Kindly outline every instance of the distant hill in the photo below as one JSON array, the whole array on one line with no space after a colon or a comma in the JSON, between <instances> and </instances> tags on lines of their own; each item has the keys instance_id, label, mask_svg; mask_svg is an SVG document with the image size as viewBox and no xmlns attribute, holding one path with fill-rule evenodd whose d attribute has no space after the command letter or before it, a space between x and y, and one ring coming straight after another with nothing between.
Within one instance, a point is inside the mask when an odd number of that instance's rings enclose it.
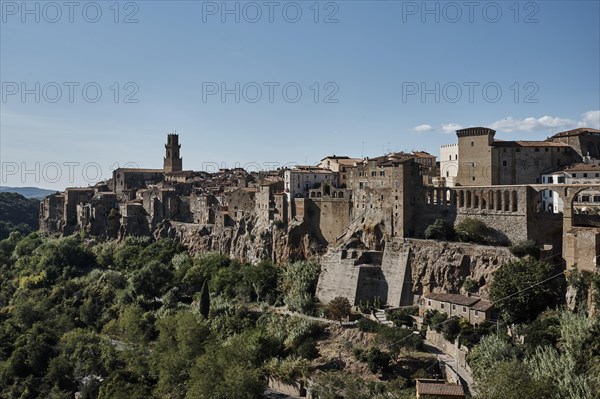
<instances>
[{"instance_id":1,"label":"distant hill","mask_svg":"<svg viewBox=\"0 0 600 399\"><path fill-rule=\"evenodd\" d=\"M10 192L0 192L0 240L6 238L13 231L19 231L23 234L27 234L32 231L38 229L39 223L39 199L31 198L26 198L22 195Z\"/></svg>"},{"instance_id":2,"label":"distant hill","mask_svg":"<svg viewBox=\"0 0 600 399\"><path fill-rule=\"evenodd\" d=\"M27 198L36 198L40 199L45 197L56 192L56 190L52 190L44 189L36 187L14 187L0 186L0 192L8 192L17 193Z\"/></svg>"}]
</instances>

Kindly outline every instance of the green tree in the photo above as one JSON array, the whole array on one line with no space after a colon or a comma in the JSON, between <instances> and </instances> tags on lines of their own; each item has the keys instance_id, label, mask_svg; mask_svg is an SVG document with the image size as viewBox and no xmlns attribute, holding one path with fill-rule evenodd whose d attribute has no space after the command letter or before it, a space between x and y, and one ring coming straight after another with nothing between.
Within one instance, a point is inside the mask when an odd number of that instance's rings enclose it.
<instances>
[{"instance_id":1,"label":"green tree","mask_svg":"<svg viewBox=\"0 0 600 399\"><path fill-rule=\"evenodd\" d=\"M327 306L327 312L330 318L334 319L339 321L340 325L342 325L342 320L351 315L352 309L351 305L348 299L344 297L335 297Z\"/></svg>"},{"instance_id":2,"label":"green tree","mask_svg":"<svg viewBox=\"0 0 600 399\"><path fill-rule=\"evenodd\" d=\"M167 292L170 287L169 285L173 278L173 274L170 267L156 260L151 261L140 269L133 272L130 279L130 284L135 293L142 296L146 299L150 300L154 300L158 297Z\"/></svg>"},{"instance_id":3,"label":"green tree","mask_svg":"<svg viewBox=\"0 0 600 399\"><path fill-rule=\"evenodd\" d=\"M404 328L381 326L375 339L376 344L383 346L389 350L392 355L393 359L398 359L402 349L415 350L421 350L423 347L423 338L413 330Z\"/></svg>"},{"instance_id":4,"label":"green tree","mask_svg":"<svg viewBox=\"0 0 600 399\"><path fill-rule=\"evenodd\" d=\"M497 363L516 360L520 352L508 342L497 335L490 335L482 338L479 344L472 349L468 356L468 361L471 368L476 379L482 379L493 367Z\"/></svg>"},{"instance_id":5,"label":"green tree","mask_svg":"<svg viewBox=\"0 0 600 399\"><path fill-rule=\"evenodd\" d=\"M38 229L39 211L39 199L27 198L19 194L10 192L0 192L0 240L7 238L11 232L16 231L25 234Z\"/></svg>"},{"instance_id":6,"label":"green tree","mask_svg":"<svg viewBox=\"0 0 600 399\"><path fill-rule=\"evenodd\" d=\"M466 218L456 224L455 228L456 234L459 240L463 242L470 242L480 244L487 244L489 241L489 229L484 222L478 219L472 218Z\"/></svg>"},{"instance_id":7,"label":"green tree","mask_svg":"<svg viewBox=\"0 0 600 399\"><path fill-rule=\"evenodd\" d=\"M187 391L190 371L194 364L196 357L204 353L204 345L210 334L210 327L190 311L180 311L176 315L164 317L157 322L159 334L155 349L152 353L152 361L154 372L159 377L155 392L158 397L184 398Z\"/></svg>"},{"instance_id":8,"label":"green tree","mask_svg":"<svg viewBox=\"0 0 600 399\"><path fill-rule=\"evenodd\" d=\"M556 399L550 387L545 384L541 381L535 380L530 373L529 369L520 362L516 360L510 360L508 361L501 361L490 365L489 372L485 373L484 376L476 381L477 394L476 399L522 399L526 398L547 399Z\"/></svg>"},{"instance_id":9,"label":"green tree","mask_svg":"<svg viewBox=\"0 0 600 399\"><path fill-rule=\"evenodd\" d=\"M244 280L252 287L254 299L257 301L265 300L272 304L275 300L277 295L278 282L280 274L280 268L276 266L269 260L264 260L257 264L256 266L248 265L243 268Z\"/></svg>"},{"instance_id":10,"label":"green tree","mask_svg":"<svg viewBox=\"0 0 600 399\"><path fill-rule=\"evenodd\" d=\"M285 265L283 271L281 279L281 289L284 295L283 299L285 304L292 310L307 313L311 312L314 307L313 301L320 272L320 267L318 263L312 262L300 261Z\"/></svg>"},{"instance_id":11,"label":"green tree","mask_svg":"<svg viewBox=\"0 0 600 399\"><path fill-rule=\"evenodd\" d=\"M257 399L262 397L265 387L265 381L255 364L257 353L253 340L243 342L239 339L235 341L235 345L231 343L223 345L215 343L208 348L202 356L198 357L190 375L190 384L186 398L191 399Z\"/></svg>"},{"instance_id":12,"label":"green tree","mask_svg":"<svg viewBox=\"0 0 600 399\"><path fill-rule=\"evenodd\" d=\"M453 240L455 238L455 234L454 227L444 219L437 219L430 225L429 225L425 231L425 238L438 240L449 241Z\"/></svg>"},{"instance_id":13,"label":"green tree","mask_svg":"<svg viewBox=\"0 0 600 399\"><path fill-rule=\"evenodd\" d=\"M210 313L210 298L208 286L207 281L205 281L200 292L199 305L199 311L202 316L204 316L204 318L208 318Z\"/></svg>"},{"instance_id":14,"label":"green tree","mask_svg":"<svg viewBox=\"0 0 600 399\"><path fill-rule=\"evenodd\" d=\"M561 295L561 280L557 268L549 263L536 260L531 257L510 262L502 266L494 273L490 291L490 295L495 304L502 312L503 319L510 323L528 322L534 320L536 316L549 307L553 306Z\"/></svg>"},{"instance_id":15,"label":"green tree","mask_svg":"<svg viewBox=\"0 0 600 399\"><path fill-rule=\"evenodd\" d=\"M509 249L513 255L518 256L516 257L532 256L535 258L539 258L540 254L540 249L537 245L535 241L531 240L521 241L509 247Z\"/></svg>"}]
</instances>

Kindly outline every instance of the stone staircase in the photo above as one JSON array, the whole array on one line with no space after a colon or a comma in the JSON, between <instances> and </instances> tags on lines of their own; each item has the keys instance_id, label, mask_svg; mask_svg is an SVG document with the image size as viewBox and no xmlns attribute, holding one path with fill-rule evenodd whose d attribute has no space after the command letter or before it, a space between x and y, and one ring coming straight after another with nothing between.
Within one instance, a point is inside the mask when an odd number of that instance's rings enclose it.
<instances>
[{"instance_id":1,"label":"stone staircase","mask_svg":"<svg viewBox=\"0 0 600 399\"><path fill-rule=\"evenodd\" d=\"M377 309L374 314L377 321L379 323L383 325L393 327L394 325L393 321L388 320L385 311L380 309Z\"/></svg>"}]
</instances>

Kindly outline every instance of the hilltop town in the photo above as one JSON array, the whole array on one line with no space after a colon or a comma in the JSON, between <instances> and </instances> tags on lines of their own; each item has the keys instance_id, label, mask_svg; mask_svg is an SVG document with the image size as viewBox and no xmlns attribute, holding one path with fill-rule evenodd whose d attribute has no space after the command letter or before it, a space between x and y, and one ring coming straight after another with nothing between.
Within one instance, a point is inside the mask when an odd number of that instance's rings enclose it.
<instances>
[{"instance_id":1,"label":"hilltop town","mask_svg":"<svg viewBox=\"0 0 600 399\"><path fill-rule=\"evenodd\" d=\"M322 267L317 296L325 302L343 294L355 305L376 297L389 306L411 305L430 293L459 293L466 278L476 281L479 295L485 298L493 270L512 256L505 247L531 241L541 250L542 258L562 263L565 268L595 272L600 247L600 130L580 128L556 134L542 141L506 141L498 139L494 130L482 126L456 130L457 142L440 148L440 160L427 152L393 153L365 159L333 155L324 157L319 164L264 172L249 172L242 169L224 169L212 174L200 171L184 170L179 135L168 134L162 169L116 169L109 180L84 188L71 188L45 198L41 203L40 229L49 233L67 235L81 230L97 237L116 239L132 236L172 237L187 245L193 252L218 251L241 260L255 262L265 258L280 262L320 256ZM424 240L428 227L442 219L452 226L473 219L483 222L486 232L485 246Z\"/></svg>"}]
</instances>

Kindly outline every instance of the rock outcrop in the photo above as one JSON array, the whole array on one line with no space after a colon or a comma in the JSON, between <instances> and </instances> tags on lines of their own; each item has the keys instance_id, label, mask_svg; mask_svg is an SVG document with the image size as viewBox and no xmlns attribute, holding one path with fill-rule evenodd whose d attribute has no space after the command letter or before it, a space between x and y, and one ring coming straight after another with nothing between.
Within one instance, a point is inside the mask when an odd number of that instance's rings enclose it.
<instances>
[{"instance_id":1,"label":"rock outcrop","mask_svg":"<svg viewBox=\"0 0 600 399\"><path fill-rule=\"evenodd\" d=\"M325 303L337 296L346 296L357 305L361 301L372 301L374 297L379 297L383 303L392 306L400 306L411 305L417 302L419 297L430 292L467 293L462 286L467 279L471 279L476 284L477 295L488 299L492 274L503 264L515 258L507 248L458 243L441 242L429 240L405 239L396 239L386 243L383 252L376 256L370 251L341 247L330 250L323 258L322 270L316 295ZM365 260L364 254L369 254L369 260Z\"/></svg>"},{"instance_id":2,"label":"rock outcrop","mask_svg":"<svg viewBox=\"0 0 600 399\"><path fill-rule=\"evenodd\" d=\"M310 225L300 222L293 222L286 226L278 227L274 225L263 226L259 224L254 224L255 220L243 219L231 227L221 227L214 225L202 225L169 221L165 221L153 232L156 238L171 238L185 245L192 254L212 251L219 252L244 262L256 263L264 259L270 259L277 263L300 260L310 259L325 252L327 243L322 241L312 230Z\"/></svg>"}]
</instances>

